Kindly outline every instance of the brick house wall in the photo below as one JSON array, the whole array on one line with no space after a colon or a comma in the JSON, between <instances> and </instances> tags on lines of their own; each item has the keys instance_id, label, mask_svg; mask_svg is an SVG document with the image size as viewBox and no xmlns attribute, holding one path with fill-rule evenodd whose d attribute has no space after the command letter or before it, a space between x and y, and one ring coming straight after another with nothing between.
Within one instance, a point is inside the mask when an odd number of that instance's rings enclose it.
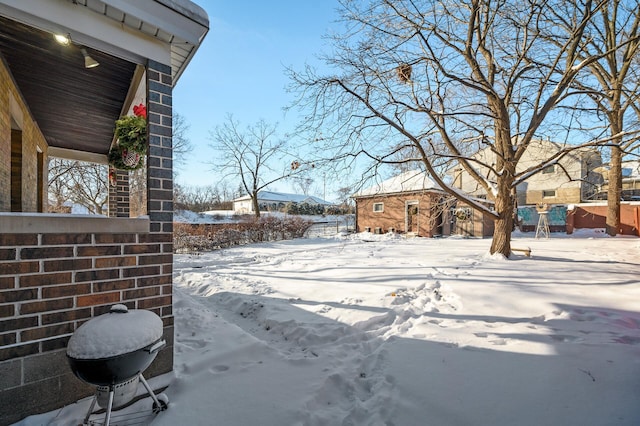
<instances>
[{"instance_id":1,"label":"brick house wall","mask_svg":"<svg viewBox=\"0 0 640 426\"><path fill-rule=\"evenodd\" d=\"M66 345L73 332L84 322L107 311L113 304L124 303L131 309L150 309L162 318L167 344L144 376L152 376L172 370L173 362L172 264L173 260L173 187L171 126L172 102L171 71L169 66L150 61L147 65L148 155L147 162L147 203L148 219L93 218L106 223L108 230L93 231L97 226L81 224L90 219L44 215L37 217L15 216L11 219L33 224L39 220L42 228L32 232L0 233L0 425L11 424L28 415L50 411L95 392L95 387L86 385L73 375L66 360ZM124 214L128 198L115 196L112 201L120 214ZM9 221L9 216L0 219Z\"/></svg>"},{"instance_id":2,"label":"brick house wall","mask_svg":"<svg viewBox=\"0 0 640 426\"><path fill-rule=\"evenodd\" d=\"M383 234L392 230L401 233L415 232L416 236L430 237L441 234L448 234L448 227L444 225L444 229L438 229L438 221L432 209L444 195L438 192L416 192L412 193L393 194L356 198L356 232L364 232L367 228L374 233L378 227ZM408 202L418 206L417 229L412 230L407 223L406 214ZM373 211L376 203L383 203L382 211ZM446 225L446 217L442 220Z\"/></svg>"},{"instance_id":3,"label":"brick house wall","mask_svg":"<svg viewBox=\"0 0 640 426\"><path fill-rule=\"evenodd\" d=\"M19 91L3 57L0 54L0 212L6 212L11 211L11 160L12 120L20 130L22 142L22 180L21 184L22 204L21 212L38 212L39 206L46 205L46 195L35 190L38 179L38 167L43 169L39 171L43 177L47 175L46 164L38 165L38 149L46 158L48 145L38 126L31 117L28 107Z\"/></svg>"}]
</instances>

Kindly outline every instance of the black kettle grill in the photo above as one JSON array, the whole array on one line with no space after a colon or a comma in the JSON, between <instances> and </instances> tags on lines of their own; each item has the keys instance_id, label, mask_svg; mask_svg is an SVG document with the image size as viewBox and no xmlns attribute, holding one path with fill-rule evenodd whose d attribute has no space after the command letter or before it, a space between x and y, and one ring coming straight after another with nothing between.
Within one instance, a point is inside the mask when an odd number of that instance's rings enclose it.
<instances>
[{"instance_id":1,"label":"black kettle grill","mask_svg":"<svg viewBox=\"0 0 640 426\"><path fill-rule=\"evenodd\" d=\"M83 381L97 386L97 391L84 421L87 425L96 403L106 410L104 426L109 426L112 408L126 404L135 396L139 382L141 382L153 400L153 411L158 412L167 408L167 403L158 399L141 373L150 366L159 351L167 344L162 338L163 328L162 320L153 312L145 310L130 310L124 305L119 304L112 307L110 312L91 319L77 329L70 339L67 348L67 358L74 374Z\"/></svg>"}]
</instances>

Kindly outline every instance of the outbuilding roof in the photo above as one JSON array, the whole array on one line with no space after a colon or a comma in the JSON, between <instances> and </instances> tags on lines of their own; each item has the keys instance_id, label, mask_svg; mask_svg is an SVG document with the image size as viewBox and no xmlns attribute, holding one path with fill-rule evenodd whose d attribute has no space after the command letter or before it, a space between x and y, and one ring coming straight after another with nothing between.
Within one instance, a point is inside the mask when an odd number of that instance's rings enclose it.
<instances>
[{"instance_id":1,"label":"outbuilding roof","mask_svg":"<svg viewBox=\"0 0 640 426\"><path fill-rule=\"evenodd\" d=\"M326 205L331 205L332 203L314 196L299 194L284 193L268 191L258 191L258 198L260 202L281 202L285 203L289 202L302 203ZM235 202L250 200L252 198L248 195L243 196L232 200Z\"/></svg>"},{"instance_id":2,"label":"outbuilding roof","mask_svg":"<svg viewBox=\"0 0 640 426\"><path fill-rule=\"evenodd\" d=\"M415 170L405 172L359 192L353 195L352 198L367 197L378 195L384 195L407 192L414 192L431 190L434 191L442 191L441 187L431 179L427 173L419 170Z\"/></svg>"}]
</instances>

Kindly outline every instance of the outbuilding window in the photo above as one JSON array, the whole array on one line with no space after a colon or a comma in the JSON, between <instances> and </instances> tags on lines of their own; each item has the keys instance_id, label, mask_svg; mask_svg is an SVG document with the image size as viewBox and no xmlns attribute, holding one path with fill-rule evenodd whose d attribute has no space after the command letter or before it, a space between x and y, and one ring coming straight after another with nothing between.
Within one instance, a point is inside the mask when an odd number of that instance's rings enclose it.
<instances>
[{"instance_id":1,"label":"outbuilding window","mask_svg":"<svg viewBox=\"0 0 640 426\"><path fill-rule=\"evenodd\" d=\"M374 203L373 206L373 212L383 212L384 210L384 205L381 201L380 203Z\"/></svg>"},{"instance_id":2,"label":"outbuilding window","mask_svg":"<svg viewBox=\"0 0 640 426\"><path fill-rule=\"evenodd\" d=\"M556 191L554 190L543 190L543 198L554 197L556 196Z\"/></svg>"}]
</instances>

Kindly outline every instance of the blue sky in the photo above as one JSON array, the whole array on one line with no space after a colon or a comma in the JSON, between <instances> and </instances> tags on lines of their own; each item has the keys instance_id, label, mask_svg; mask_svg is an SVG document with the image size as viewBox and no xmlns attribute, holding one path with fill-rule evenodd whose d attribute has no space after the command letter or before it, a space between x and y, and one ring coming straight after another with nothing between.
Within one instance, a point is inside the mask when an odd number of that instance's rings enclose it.
<instances>
[{"instance_id":1,"label":"blue sky","mask_svg":"<svg viewBox=\"0 0 640 426\"><path fill-rule=\"evenodd\" d=\"M335 27L337 0L282 0L262 1L240 0L194 0L209 14L210 30L201 46L174 89L173 96L174 112L181 114L190 126L187 136L194 148L186 163L178 172L177 183L185 185L208 185L218 183L219 176L206 162L212 160L215 153L210 147L209 132L224 122L228 112L244 126L255 123L261 119L272 124L278 123L278 134L283 135L293 130L299 118L293 110L285 115L282 108L290 104L292 96L284 91L289 82L284 70L287 65L299 70L307 63L318 63L316 56L327 46L322 37ZM291 188L281 182L270 189L290 192Z\"/></svg>"}]
</instances>

